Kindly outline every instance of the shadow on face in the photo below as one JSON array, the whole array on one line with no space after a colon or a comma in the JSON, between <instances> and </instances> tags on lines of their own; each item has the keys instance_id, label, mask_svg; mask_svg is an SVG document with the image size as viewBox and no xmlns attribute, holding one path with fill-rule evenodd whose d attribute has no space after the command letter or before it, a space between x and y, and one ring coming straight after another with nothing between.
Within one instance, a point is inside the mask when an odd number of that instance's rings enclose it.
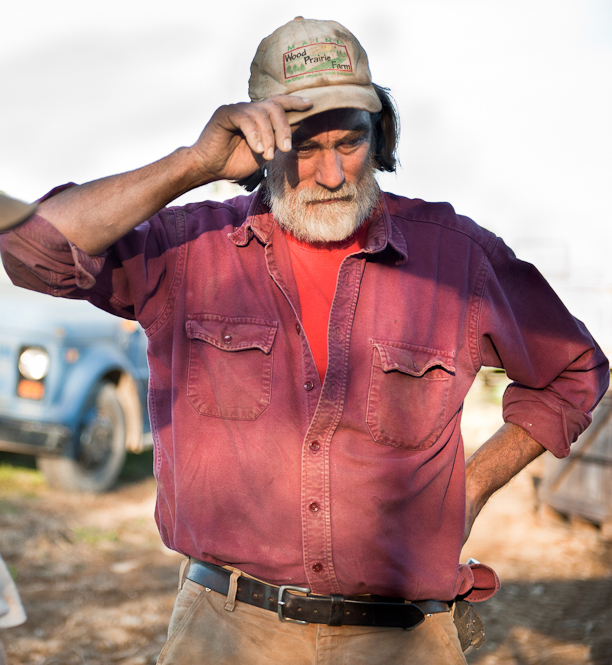
<instances>
[{"instance_id":1,"label":"shadow on face","mask_svg":"<svg viewBox=\"0 0 612 665\"><path fill-rule=\"evenodd\" d=\"M370 144L373 127L370 114L366 111L351 108L330 110L308 117L298 124L292 126L292 150L288 153L276 152L274 164L271 168L278 167L284 171L286 180L290 187L295 188L300 183L299 160L304 158L304 153L313 152L320 150L333 150L352 141L365 139Z\"/></svg>"},{"instance_id":2,"label":"shadow on face","mask_svg":"<svg viewBox=\"0 0 612 665\"><path fill-rule=\"evenodd\" d=\"M316 137L320 134L326 134L338 130L368 132L371 134L372 128L371 115L366 111L350 108L342 108L340 109L334 109L310 116L297 125L292 125L293 139L293 146L298 145L302 142Z\"/></svg>"}]
</instances>

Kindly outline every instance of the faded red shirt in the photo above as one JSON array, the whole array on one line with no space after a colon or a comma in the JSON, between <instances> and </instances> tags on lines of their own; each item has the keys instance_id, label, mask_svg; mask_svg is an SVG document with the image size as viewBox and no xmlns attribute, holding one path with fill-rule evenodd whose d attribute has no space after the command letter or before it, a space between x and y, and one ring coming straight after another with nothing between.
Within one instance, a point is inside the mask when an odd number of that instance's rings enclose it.
<instances>
[{"instance_id":1,"label":"faded red shirt","mask_svg":"<svg viewBox=\"0 0 612 665\"><path fill-rule=\"evenodd\" d=\"M16 283L56 295L90 299L95 305L140 322L148 335L150 372L149 408L155 443L154 469L158 484L156 519L165 545L180 552L218 564L231 564L271 583L306 585L315 593L376 594L413 599L450 599L473 585L473 573L458 565L464 526L464 457L460 428L463 399L481 365L503 366L513 381L504 396L504 418L522 427L557 456L567 455L570 445L591 420L590 413L608 385L608 362L581 323L572 317L534 267L517 260L501 239L454 212L449 204L432 204L385 194L380 208L371 219L365 248L342 261L328 331L328 367L323 386L303 332L299 299L285 238L257 194L221 203L207 202L165 209L122 239L102 256L92 258L70 244L40 216L1 238L5 264Z\"/></svg>"}]
</instances>

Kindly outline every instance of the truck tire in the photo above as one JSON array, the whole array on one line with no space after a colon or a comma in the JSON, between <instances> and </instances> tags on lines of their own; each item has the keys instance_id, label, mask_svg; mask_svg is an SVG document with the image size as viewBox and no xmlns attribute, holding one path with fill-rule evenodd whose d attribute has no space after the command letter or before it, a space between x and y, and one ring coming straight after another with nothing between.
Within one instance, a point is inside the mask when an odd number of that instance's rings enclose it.
<instances>
[{"instance_id":1,"label":"truck tire","mask_svg":"<svg viewBox=\"0 0 612 665\"><path fill-rule=\"evenodd\" d=\"M77 441L71 457L37 457L37 465L51 487L72 492L82 492L99 493L109 490L115 483L123 467L126 455L126 425L124 411L115 385L109 381L100 384L86 405L77 434Z\"/></svg>"}]
</instances>

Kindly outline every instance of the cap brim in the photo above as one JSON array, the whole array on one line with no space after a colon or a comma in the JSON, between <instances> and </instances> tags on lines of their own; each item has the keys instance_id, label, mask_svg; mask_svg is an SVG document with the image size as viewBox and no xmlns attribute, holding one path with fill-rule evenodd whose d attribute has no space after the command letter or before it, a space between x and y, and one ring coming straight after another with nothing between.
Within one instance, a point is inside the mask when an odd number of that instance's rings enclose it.
<instances>
[{"instance_id":1,"label":"cap brim","mask_svg":"<svg viewBox=\"0 0 612 665\"><path fill-rule=\"evenodd\" d=\"M306 98L313 100L313 105L309 110L301 112L291 111L286 113L289 124L293 125L313 115L326 111L339 108L354 108L373 113L381 112L382 106L381 102L372 86L348 85L330 85L321 87L306 88L289 94Z\"/></svg>"},{"instance_id":2,"label":"cap brim","mask_svg":"<svg viewBox=\"0 0 612 665\"><path fill-rule=\"evenodd\" d=\"M0 233L15 227L29 219L36 211L38 204L27 204L23 202L4 195L0 194Z\"/></svg>"}]
</instances>

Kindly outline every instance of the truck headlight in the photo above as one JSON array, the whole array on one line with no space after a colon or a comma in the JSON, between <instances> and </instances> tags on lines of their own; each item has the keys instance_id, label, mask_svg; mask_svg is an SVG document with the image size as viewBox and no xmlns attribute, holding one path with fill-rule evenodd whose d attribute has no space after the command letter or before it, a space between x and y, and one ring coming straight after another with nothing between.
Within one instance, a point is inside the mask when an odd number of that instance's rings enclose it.
<instances>
[{"instance_id":1,"label":"truck headlight","mask_svg":"<svg viewBox=\"0 0 612 665\"><path fill-rule=\"evenodd\" d=\"M19 358L18 367L21 374L27 379L35 381L39 381L45 377L49 371L50 361L49 355L44 349L37 347L31 347L23 350Z\"/></svg>"}]
</instances>

